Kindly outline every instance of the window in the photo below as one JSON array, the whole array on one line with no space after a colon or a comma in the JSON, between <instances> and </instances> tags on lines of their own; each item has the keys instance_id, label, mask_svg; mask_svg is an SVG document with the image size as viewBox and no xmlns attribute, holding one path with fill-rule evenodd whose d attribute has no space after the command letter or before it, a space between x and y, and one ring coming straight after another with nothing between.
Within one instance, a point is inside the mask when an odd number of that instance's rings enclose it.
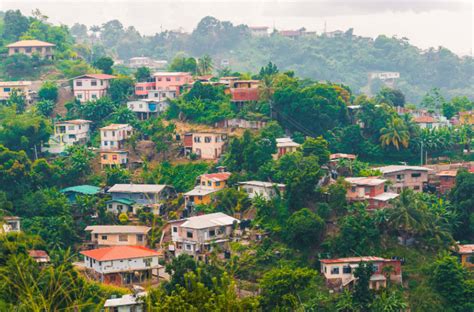
<instances>
[{"instance_id":1,"label":"window","mask_svg":"<svg viewBox=\"0 0 474 312\"><path fill-rule=\"evenodd\" d=\"M211 230L210 229L209 234L210 237L214 237L216 234L215 230Z\"/></svg>"},{"instance_id":2,"label":"window","mask_svg":"<svg viewBox=\"0 0 474 312\"><path fill-rule=\"evenodd\" d=\"M103 141L103 145L106 146L108 146L108 141Z\"/></svg>"},{"instance_id":3,"label":"window","mask_svg":"<svg viewBox=\"0 0 474 312\"><path fill-rule=\"evenodd\" d=\"M212 182L210 181L207 182L208 186L212 186Z\"/></svg>"},{"instance_id":4,"label":"window","mask_svg":"<svg viewBox=\"0 0 474 312\"><path fill-rule=\"evenodd\" d=\"M351 187L351 192L356 192L356 187L354 186Z\"/></svg>"},{"instance_id":5,"label":"window","mask_svg":"<svg viewBox=\"0 0 474 312\"><path fill-rule=\"evenodd\" d=\"M97 239L98 239L98 234L94 234L94 238Z\"/></svg>"},{"instance_id":6,"label":"window","mask_svg":"<svg viewBox=\"0 0 474 312\"><path fill-rule=\"evenodd\" d=\"M193 232L189 231L187 233L187 238L193 238Z\"/></svg>"},{"instance_id":7,"label":"window","mask_svg":"<svg viewBox=\"0 0 474 312\"><path fill-rule=\"evenodd\" d=\"M335 267L331 268L331 275L338 275L339 273L339 267Z\"/></svg>"},{"instance_id":8,"label":"window","mask_svg":"<svg viewBox=\"0 0 474 312\"><path fill-rule=\"evenodd\" d=\"M196 136L195 138L194 136L194 142L196 143L200 143L201 142L200 137Z\"/></svg>"},{"instance_id":9,"label":"window","mask_svg":"<svg viewBox=\"0 0 474 312\"><path fill-rule=\"evenodd\" d=\"M343 266L343 274L351 274L352 270L350 266L348 264L347 266Z\"/></svg>"},{"instance_id":10,"label":"window","mask_svg":"<svg viewBox=\"0 0 474 312\"><path fill-rule=\"evenodd\" d=\"M474 264L474 256L467 256L466 258L466 262L469 263Z\"/></svg>"},{"instance_id":11,"label":"window","mask_svg":"<svg viewBox=\"0 0 474 312\"><path fill-rule=\"evenodd\" d=\"M115 131L112 131L112 136L115 136Z\"/></svg>"},{"instance_id":12,"label":"window","mask_svg":"<svg viewBox=\"0 0 474 312\"><path fill-rule=\"evenodd\" d=\"M101 86L103 86L104 82L102 79L100 82Z\"/></svg>"},{"instance_id":13,"label":"window","mask_svg":"<svg viewBox=\"0 0 474 312\"><path fill-rule=\"evenodd\" d=\"M159 81L162 81L162 78L160 77L156 79Z\"/></svg>"},{"instance_id":14,"label":"window","mask_svg":"<svg viewBox=\"0 0 474 312\"><path fill-rule=\"evenodd\" d=\"M111 209L113 208L113 205L112 204L108 204L108 208ZM105 154L104 156L106 156Z\"/></svg>"},{"instance_id":15,"label":"window","mask_svg":"<svg viewBox=\"0 0 474 312\"><path fill-rule=\"evenodd\" d=\"M101 238L103 240L107 240L107 235L102 235Z\"/></svg>"},{"instance_id":16,"label":"window","mask_svg":"<svg viewBox=\"0 0 474 312\"><path fill-rule=\"evenodd\" d=\"M178 228L176 227L174 227L172 228L174 233L177 233L178 232Z\"/></svg>"},{"instance_id":17,"label":"window","mask_svg":"<svg viewBox=\"0 0 474 312\"><path fill-rule=\"evenodd\" d=\"M76 81L76 86L82 86L82 81Z\"/></svg>"},{"instance_id":18,"label":"window","mask_svg":"<svg viewBox=\"0 0 474 312\"><path fill-rule=\"evenodd\" d=\"M412 178L416 178L421 177L421 173L412 173L411 176Z\"/></svg>"},{"instance_id":19,"label":"window","mask_svg":"<svg viewBox=\"0 0 474 312\"><path fill-rule=\"evenodd\" d=\"M117 209L120 211L124 210L123 209L123 205L117 205Z\"/></svg>"},{"instance_id":20,"label":"window","mask_svg":"<svg viewBox=\"0 0 474 312\"><path fill-rule=\"evenodd\" d=\"M379 265L377 264L373 264L373 269L372 267L373 271L373 272L377 272L379 269Z\"/></svg>"},{"instance_id":21,"label":"window","mask_svg":"<svg viewBox=\"0 0 474 312\"><path fill-rule=\"evenodd\" d=\"M116 155L112 155L112 160L118 160L118 156Z\"/></svg>"},{"instance_id":22,"label":"window","mask_svg":"<svg viewBox=\"0 0 474 312\"><path fill-rule=\"evenodd\" d=\"M110 141L110 145L113 146L114 146L115 142L114 141Z\"/></svg>"},{"instance_id":23,"label":"window","mask_svg":"<svg viewBox=\"0 0 474 312\"><path fill-rule=\"evenodd\" d=\"M124 242L128 241L128 235L126 234L120 234L119 236L119 240L120 242Z\"/></svg>"},{"instance_id":24,"label":"window","mask_svg":"<svg viewBox=\"0 0 474 312\"><path fill-rule=\"evenodd\" d=\"M414 186L414 190L420 190L420 186Z\"/></svg>"},{"instance_id":25,"label":"window","mask_svg":"<svg viewBox=\"0 0 474 312\"><path fill-rule=\"evenodd\" d=\"M143 261L144 262L146 267L150 267L152 262L152 258L144 258Z\"/></svg>"},{"instance_id":26,"label":"window","mask_svg":"<svg viewBox=\"0 0 474 312\"><path fill-rule=\"evenodd\" d=\"M370 193L371 189L370 187L365 187L364 190L365 190L365 194L366 194Z\"/></svg>"},{"instance_id":27,"label":"window","mask_svg":"<svg viewBox=\"0 0 474 312\"><path fill-rule=\"evenodd\" d=\"M108 155L104 154L103 153L102 158L103 160L107 160L108 159ZM111 206L110 204L110 208L113 208Z\"/></svg>"},{"instance_id":28,"label":"window","mask_svg":"<svg viewBox=\"0 0 474 312\"><path fill-rule=\"evenodd\" d=\"M211 143L212 139L211 137L207 137L206 135L205 139L205 143Z\"/></svg>"},{"instance_id":29,"label":"window","mask_svg":"<svg viewBox=\"0 0 474 312\"><path fill-rule=\"evenodd\" d=\"M72 126L68 126L68 130L74 130L75 128L73 124Z\"/></svg>"},{"instance_id":30,"label":"window","mask_svg":"<svg viewBox=\"0 0 474 312\"><path fill-rule=\"evenodd\" d=\"M97 97L97 95L96 94L93 94L92 93L91 98L96 99Z\"/></svg>"},{"instance_id":31,"label":"window","mask_svg":"<svg viewBox=\"0 0 474 312\"><path fill-rule=\"evenodd\" d=\"M32 52L32 48L30 47L28 47L24 50L26 50L26 53L31 53Z\"/></svg>"},{"instance_id":32,"label":"window","mask_svg":"<svg viewBox=\"0 0 474 312\"><path fill-rule=\"evenodd\" d=\"M397 180L400 181L404 179L404 174L400 174L396 176Z\"/></svg>"},{"instance_id":33,"label":"window","mask_svg":"<svg viewBox=\"0 0 474 312\"><path fill-rule=\"evenodd\" d=\"M15 48L14 51L15 53L19 53L19 49L17 48Z\"/></svg>"},{"instance_id":34,"label":"window","mask_svg":"<svg viewBox=\"0 0 474 312\"><path fill-rule=\"evenodd\" d=\"M220 186L221 182L220 181L216 181L215 184L215 186Z\"/></svg>"},{"instance_id":35,"label":"window","mask_svg":"<svg viewBox=\"0 0 474 312\"><path fill-rule=\"evenodd\" d=\"M95 80L91 80L91 86L97 86L97 81Z\"/></svg>"},{"instance_id":36,"label":"window","mask_svg":"<svg viewBox=\"0 0 474 312\"><path fill-rule=\"evenodd\" d=\"M246 192L250 194L253 193L253 188L246 188Z\"/></svg>"},{"instance_id":37,"label":"window","mask_svg":"<svg viewBox=\"0 0 474 312\"><path fill-rule=\"evenodd\" d=\"M185 247L186 250L192 250L192 246L190 244L186 244Z\"/></svg>"},{"instance_id":38,"label":"window","mask_svg":"<svg viewBox=\"0 0 474 312\"><path fill-rule=\"evenodd\" d=\"M181 80L180 77L176 77L176 81L180 81Z\"/></svg>"},{"instance_id":39,"label":"window","mask_svg":"<svg viewBox=\"0 0 474 312\"><path fill-rule=\"evenodd\" d=\"M171 81L171 78L170 77L166 77L166 81L169 82Z\"/></svg>"},{"instance_id":40,"label":"window","mask_svg":"<svg viewBox=\"0 0 474 312\"><path fill-rule=\"evenodd\" d=\"M9 88L4 88L4 92L10 92L11 90L11 88L7 87Z\"/></svg>"}]
</instances>

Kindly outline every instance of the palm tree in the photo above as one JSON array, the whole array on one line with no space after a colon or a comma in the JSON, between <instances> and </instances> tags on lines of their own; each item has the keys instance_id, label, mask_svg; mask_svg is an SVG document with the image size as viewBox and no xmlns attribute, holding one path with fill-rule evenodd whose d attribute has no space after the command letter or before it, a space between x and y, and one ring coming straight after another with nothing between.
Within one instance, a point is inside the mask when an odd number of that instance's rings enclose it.
<instances>
[{"instance_id":1,"label":"palm tree","mask_svg":"<svg viewBox=\"0 0 474 312\"><path fill-rule=\"evenodd\" d=\"M213 69L213 63L212 58L208 55L204 55L204 56L198 59L198 73L201 75L207 75L212 73Z\"/></svg>"},{"instance_id":2,"label":"palm tree","mask_svg":"<svg viewBox=\"0 0 474 312\"><path fill-rule=\"evenodd\" d=\"M427 205L421 200L417 196L411 189L405 189L400 194L400 196L393 201L393 208L390 210L388 218L388 226L398 232L402 238L402 241L405 246L407 238L417 235L423 235L428 229L429 225Z\"/></svg>"},{"instance_id":3,"label":"palm tree","mask_svg":"<svg viewBox=\"0 0 474 312\"><path fill-rule=\"evenodd\" d=\"M383 146L387 146L394 145L398 151L401 145L406 148L408 147L410 137L409 132L406 125L401 118L395 117L390 120L386 127L382 128L380 131L381 137L380 135L380 140Z\"/></svg>"},{"instance_id":4,"label":"palm tree","mask_svg":"<svg viewBox=\"0 0 474 312\"><path fill-rule=\"evenodd\" d=\"M271 100L273 93L273 77L268 75L263 77L264 78L260 81L259 90L259 95L261 100L267 102Z\"/></svg>"}]
</instances>

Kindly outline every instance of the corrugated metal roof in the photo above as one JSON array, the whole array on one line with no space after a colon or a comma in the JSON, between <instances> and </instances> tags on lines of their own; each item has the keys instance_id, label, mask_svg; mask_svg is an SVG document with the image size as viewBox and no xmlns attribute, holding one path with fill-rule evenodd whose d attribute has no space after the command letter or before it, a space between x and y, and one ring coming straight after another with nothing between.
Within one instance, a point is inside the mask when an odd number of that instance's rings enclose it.
<instances>
[{"instance_id":1,"label":"corrugated metal roof","mask_svg":"<svg viewBox=\"0 0 474 312\"><path fill-rule=\"evenodd\" d=\"M119 225L94 225L90 226L86 226L85 231L89 231L93 234L97 233L98 234L102 234L106 233L113 234L135 234L133 233L140 234L144 234L148 233L151 229L150 227L144 226Z\"/></svg>"},{"instance_id":2,"label":"corrugated metal roof","mask_svg":"<svg viewBox=\"0 0 474 312\"><path fill-rule=\"evenodd\" d=\"M79 186L74 186L65 188L59 191L62 193L73 192L82 194L87 195L94 195L100 192L101 188L99 187L94 186L90 185L77 185Z\"/></svg>"},{"instance_id":3,"label":"corrugated metal roof","mask_svg":"<svg viewBox=\"0 0 474 312\"><path fill-rule=\"evenodd\" d=\"M216 213L213 213L189 218L180 226L185 228L200 229L211 227L232 225L235 222L239 222L239 220L220 212Z\"/></svg>"},{"instance_id":4,"label":"corrugated metal roof","mask_svg":"<svg viewBox=\"0 0 474 312\"><path fill-rule=\"evenodd\" d=\"M159 193L163 191L167 186L166 185L152 184L116 184L110 188L107 192L110 193L115 193L113 192L122 193Z\"/></svg>"}]
</instances>

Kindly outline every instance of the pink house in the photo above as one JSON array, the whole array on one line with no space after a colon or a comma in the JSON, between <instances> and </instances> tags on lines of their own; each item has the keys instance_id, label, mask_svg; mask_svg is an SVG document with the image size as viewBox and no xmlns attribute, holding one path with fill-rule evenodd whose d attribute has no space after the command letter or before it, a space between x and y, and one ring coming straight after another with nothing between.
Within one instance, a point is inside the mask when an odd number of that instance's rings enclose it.
<instances>
[{"instance_id":1,"label":"pink house","mask_svg":"<svg viewBox=\"0 0 474 312\"><path fill-rule=\"evenodd\" d=\"M148 96L149 91L156 90L169 90L176 91L178 96L181 90L184 85L188 85L193 83L193 78L190 73L182 72L158 72L153 75L153 77L150 81L137 83L135 87L135 94L138 96Z\"/></svg>"},{"instance_id":2,"label":"pink house","mask_svg":"<svg viewBox=\"0 0 474 312\"><path fill-rule=\"evenodd\" d=\"M348 201L354 202L355 201L364 201L368 203L367 209L379 209L389 207L390 205L389 201L399 196L398 194L390 192L385 192L385 183L387 180L376 177L354 177L350 178L344 178L350 184L350 188L347 191L346 197Z\"/></svg>"},{"instance_id":3,"label":"pink house","mask_svg":"<svg viewBox=\"0 0 474 312\"><path fill-rule=\"evenodd\" d=\"M106 74L87 74L73 78L73 88L74 96L81 102L86 102L92 100L96 100L106 95L108 89L110 85L110 80L116 78L115 76Z\"/></svg>"}]
</instances>

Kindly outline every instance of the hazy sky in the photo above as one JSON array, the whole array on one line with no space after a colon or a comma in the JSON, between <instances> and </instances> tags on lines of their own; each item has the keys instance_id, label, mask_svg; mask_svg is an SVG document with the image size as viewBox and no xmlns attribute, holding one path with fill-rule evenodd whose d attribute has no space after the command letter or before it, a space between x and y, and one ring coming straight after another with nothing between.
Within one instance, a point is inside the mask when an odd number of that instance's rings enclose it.
<instances>
[{"instance_id":1,"label":"hazy sky","mask_svg":"<svg viewBox=\"0 0 474 312\"><path fill-rule=\"evenodd\" d=\"M274 26L278 29L296 29L301 27L322 32L325 24L328 31L339 29L345 30L352 27L357 35L374 37L380 34L409 38L411 43L422 48L444 46L459 54L471 54L473 50L474 9L472 0L257 0L128 0L112 1L102 0L98 1L90 0L0 0L0 10L19 9L25 14L30 14L33 8L38 8L54 22L71 25L77 22L89 25L99 25L111 19L118 19L126 26L134 25L142 34L153 34L163 29L175 29L182 28L186 31L191 31L202 17L210 15L223 20L229 20L235 24L244 23L253 26Z\"/></svg>"}]
</instances>

